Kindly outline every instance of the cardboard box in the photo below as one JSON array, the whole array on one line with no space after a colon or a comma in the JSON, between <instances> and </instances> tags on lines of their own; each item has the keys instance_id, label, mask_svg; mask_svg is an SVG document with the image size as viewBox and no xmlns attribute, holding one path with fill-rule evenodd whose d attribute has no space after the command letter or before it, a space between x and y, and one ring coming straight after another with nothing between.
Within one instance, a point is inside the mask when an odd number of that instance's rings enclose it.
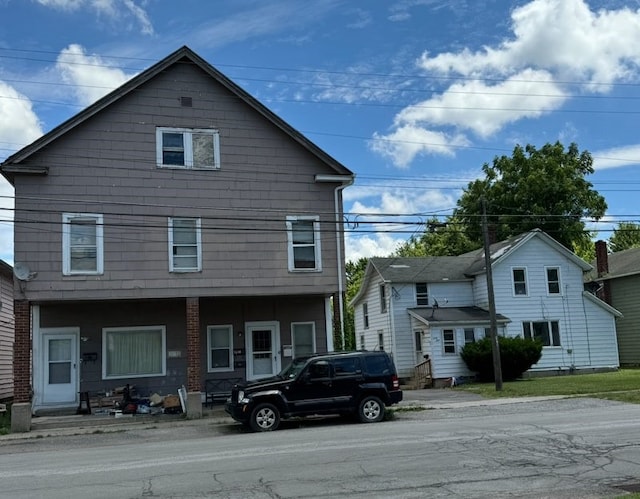
<instances>
[{"instance_id":1,"label":"cardboard box","mask_svg":"<svg viewBox=\"0 0 640 499\"><path fill-rule=\"evenodd\" d=\"M176 395L168 395L164 397L163 403L163 407L168 408L180 407L181 405L179 397Z\"/></svg>"}]
</instances>

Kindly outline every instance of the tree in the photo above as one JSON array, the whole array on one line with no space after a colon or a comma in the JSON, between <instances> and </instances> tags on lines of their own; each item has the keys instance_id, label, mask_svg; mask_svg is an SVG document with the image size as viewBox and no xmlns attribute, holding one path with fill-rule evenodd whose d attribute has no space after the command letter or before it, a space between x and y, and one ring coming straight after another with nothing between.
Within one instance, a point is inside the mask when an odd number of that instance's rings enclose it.
<instances>
[{"instance_id":1,"label":"tree","mask_svg":"<svg viewBox=\"0 0 640 499\"><path fill-rule=\"evenodd\" d=\"M620 222L617 228L614 228L612 236L609 239L609 247L612 252L618 252L632 248L636 248L640 247L640 225L630 222Z\"/></svg>"},{"instance_id":2,"label":"tree","mask_svg":"<svg viewBox=\"0 0 640 499\"><path fill-rule=\"evenodd\" d=\"M561 143L557 142L538 149L531 145L515 147L512 156L495 157L492 165L485 163L482 168L486 178L470 182L459 200L454 215L465 224L466 235L474 242L482 242L481 222L482 200L486 201L489 224L495 229L497 239L502 240L514 235L534 229L540 228L571 250L578 244L585 244L589 236L585 229L584 218L599 219L605 214L607 207L606 201L584 177L594 173L592 157L588 151L579 152L577 145L572 143L566 151Z\"/></svg>"},{"instance_id":3,"label":"tree","mask_svg":"<svg viewBox=\"0 0 640 499\"><path fill-rule=\"evenodd\" d=\"M344 326L345 350L355 350L357 347L355 335L355 324L354 309L348 304L356 295L361 285L368 261L368 258L361 258L355 262L348 261L345 266L346 280L346 296Z\"/></svg>"},{"instance_id":4,"label":"tree","mask_svg":"<svg viewBox=\"0 0 640 499\"><path fill-rule=\"evenodd\" d=\"M574 246L573 250L576 255L582 259L587 262L591 262L596 259L595 248L595 243L594 241L598 233L594 231L589 231L584 239L578 241L574 241Z\"/></svg>"},{"instance_id":5,"label":"tree","mask_svg":"<svg viewBox=\"0 0 640 499\"><path fill-rule=\"evenodd\" d=\"M419 237L412 237L395 251L393 256L404 257L447 256L456 256L478 248L478 244L472 241L467 237L463 228L462 224L457 221L455 217L448 217L444 223L435 218L430 219L426 224L427 228L425 232Z\"/></svg>"}]
</instances>

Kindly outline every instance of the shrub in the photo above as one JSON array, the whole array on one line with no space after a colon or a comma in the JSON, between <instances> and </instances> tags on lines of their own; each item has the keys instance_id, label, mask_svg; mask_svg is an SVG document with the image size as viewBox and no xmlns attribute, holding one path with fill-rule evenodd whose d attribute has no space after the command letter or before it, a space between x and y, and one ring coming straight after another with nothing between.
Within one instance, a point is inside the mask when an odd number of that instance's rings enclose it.
<instances>
[{"instance_id":1,"label":"shrub","mask_svg":"<svg viewBox=\"0 0 640 499\"><path fill-rule=\"evenodd\" d=\"M520 337L498 337L502 374L503 380L513 380L518 378L534 364L538 362L542 354L542 343L536 340L524 339ZM465 345L461 352L461 356L469 369L477 373L479 381L494 381L493 358L490 338L485 338L476 342Z\"/></svg>"}]
</instances>

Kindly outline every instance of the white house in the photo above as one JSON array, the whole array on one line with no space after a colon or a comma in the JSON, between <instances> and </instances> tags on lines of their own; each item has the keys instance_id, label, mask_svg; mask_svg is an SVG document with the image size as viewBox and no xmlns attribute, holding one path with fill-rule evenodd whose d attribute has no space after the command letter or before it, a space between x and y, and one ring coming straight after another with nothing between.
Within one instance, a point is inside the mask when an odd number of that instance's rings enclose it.
<instances>
[{"instance_id":1,"label":"white house","mask_svg":"<svg viewBox=\"0 0 640 499\"><path fill-rule=\"evenodd\" d=\"M355 329L358 349L384 349L393 355L401 378L413 377L415 367L426 356L431 359L433 380L472 375L459 355L465 344L489 335L490 321L484 251L480 249L455 257L392 258L373 258L369 261L361 287L351 303L355 310ZM534 230L492 245L490 249L498 334L512 337L519 336L539 338L544 344L541 360L531 368L531 372L613 369L619 367L615 318L622 316L619 312L583 289L583 274L593 268L541 230Z\"/></svg>"}]
</instances>

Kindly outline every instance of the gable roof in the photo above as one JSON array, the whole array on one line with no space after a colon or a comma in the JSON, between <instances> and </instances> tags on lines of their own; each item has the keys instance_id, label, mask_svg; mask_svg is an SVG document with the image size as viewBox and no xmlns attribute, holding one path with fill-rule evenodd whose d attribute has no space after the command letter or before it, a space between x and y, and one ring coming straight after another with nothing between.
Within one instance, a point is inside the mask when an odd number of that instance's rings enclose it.
<instances>
[{"instance_id":1,"label":"gable roof","mask_svg":"<svg viewBox=\"0 0 640 499\"><path fill-rule=\"evenodd\" d=\"M353 173L280 118L261 103L186 46L184 46L136 76L69 119L7 158L0 166L0 173L13 185L14 175L22 173L47 174L47 166L24 166L19 164L36 152L93 116L124 96L130 93L174 64L187 62L196 65L213 79L239 98L278 128L334 170L335 174L353 177ZM336 182L342 181L336 178Z\"/></svg>"},{"instance_id":2,"label":"gable roof","mask_svg":"<svg viewBox=\"0 0 640 499\"><path fill-rule=\"evenodd\" d=\"M584 271L591 270L593 267L557 241L540 229L533 229L533 230L517 235L503 241L495 243L490 246L490 255L492 268L501 262L509 255L532 239L537 238L544 242L557 251L563 254L577 265ZM484 249L482 248L459 256L475 256L474 262L467 268L466 273L469 275L477 275L486 272L484 257Z\"/></svg>"},{"instance_id":3,"label":"gable roof","mask_svg":"<svg viewBox=\"0 0 640 499\"><path fill-rule=\"evenodd\" d=\"M640 274L640 248L632 248L624 251L610 253L607 255L608 265L608 273L600 277L597 276L597 270L592 270L585 278L585 282L596 281L601 281ZM596 261L591 264L596 268Z\"/></svg>"},{"instance_id":4,"label":"gable roof","mask_svg":"<svg viewBox=\"0 0 640 499\"><path fill-rule=\"evenodd\" d=\"M349 304L354 304L362 297L372 277L376 273L387 283L401 282L406 283L414 283L425 282L429 283L442 282L471 281L475 276L486 272L484 257L484 248L475 250L458 256L417 257L370 258L360 288ZM594 268L540 229L530 231L490 245L490 254L492 268L504 260L510 254L534 238L538 238L571 260L585 272Z\"/></svg>"}]
</instances>

